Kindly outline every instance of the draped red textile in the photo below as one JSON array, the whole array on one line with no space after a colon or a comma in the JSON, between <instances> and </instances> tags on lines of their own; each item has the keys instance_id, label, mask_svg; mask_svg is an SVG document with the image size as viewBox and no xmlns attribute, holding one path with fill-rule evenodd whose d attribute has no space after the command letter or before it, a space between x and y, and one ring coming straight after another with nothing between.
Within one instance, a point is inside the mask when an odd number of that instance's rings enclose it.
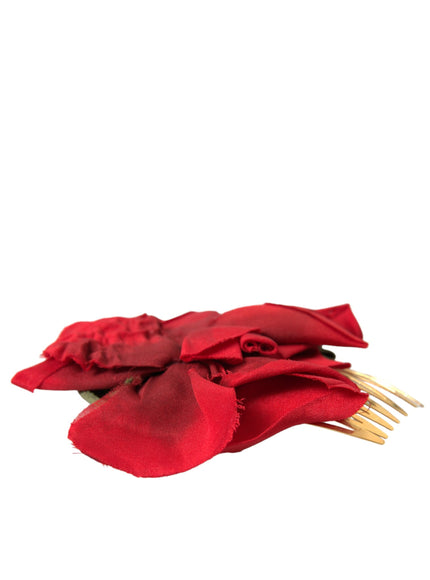
<instances>
[{"instance_id":1,"label":"draped red textile","mask_svg":"<svg viewBox=\"0 0 430 580\"><path fill-rule=\"evenodd\" d=\"M344 419L354 414L367 400L367 394L336 370L350 365L324 356L321 345L367 347L349 304L318 310L271 304L239 308L222 314L215 312L191 312L166 321L145 314L134 318L117 317L72 324L63 330L56 341L44 350L45 361L17 373L12 380L14 384L29 390L89 390L100 393L101 398L83 411L71 425L69 436L74 445L84 453L103 463L142 477L164 476L187 470L222 452L243 450L293 425Z\"/></svg>"}]
</instances>

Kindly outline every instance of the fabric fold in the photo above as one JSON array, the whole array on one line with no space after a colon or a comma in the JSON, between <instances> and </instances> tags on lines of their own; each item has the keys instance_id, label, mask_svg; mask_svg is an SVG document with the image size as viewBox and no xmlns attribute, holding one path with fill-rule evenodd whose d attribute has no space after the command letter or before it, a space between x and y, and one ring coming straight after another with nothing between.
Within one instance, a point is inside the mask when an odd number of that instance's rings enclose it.
<instances>
[{"instance_id":1,"label":"fabric fold","mask_svg":"<svg viewBox=\"0 0 430 580\"><path fill-rule=\"evenodd\" d=\"M79 391L94 390L104 390L113 388L119 385L127 379L142 378L159 371L159 369L149 368L125 368L103 369L94 366L84 371L77 363L72 362L66 363L52 359L48 359L39 364L20 371L12 378L12 383L32 392L36 389L45 390L75 390Z\"/></svg>"},{"instance_id":2,"label":"fabric fold","mask_svg":"<svg viewBox=\"0 0 430 580\"><path fill-rule=\"evenodd\" d=\"M243 307L222 314L216 321L216 325L252 325L258 328L258 331L274 340L279 344L295 344L351 346L365 348L367 344L362 338L361 330L348 304L320 311L268 303L263 305Z\"/></svg>"},{"instance_id":3,"label":"fabric fold","mask_svg":"<svg viewBox=\"0 0 430 580\"><path fill-rule=\"evenodd\" d=\"M239 339L241 336L251 332L253 327L231 326L214 326L207 328L198 330L190 333L183 340L180 358L185 362L214 359L227 361L231 364L236 364L243 360L241 345Z\"/></svg>"},{"instance_id":4,"label":"fabric fold","mask_svg":"<svg viewBox=\"0 0 430 580\"><path fill-rule=\"evenodd\" d=\"M59 336L57 340L45 349L44 356L65 362L74 362L87 369L94 365L103 368L108 368L130 366L144 366L161 368L178 358L180 347L177 342L162 334L162 325L159 319L145 314L134 318L113 317L90 322L79 322L66 327Z\"/></svg>"},{"instance_id":5,"label":"fabric fold","mask_svg":"<svg viewBox=\"0 0 430 580\"><path fill-rule=\"evenodd\" d=\"M280 360L269 360L266 364L262 361L246 362L239 369L223 378L222 384L235 388L237 397L242 401L243 407L239 425L231 442L226 446L225 451L239 451L256 444L281 431L298 424L341 420L351 416L366 403L368 395L360 391L356 385L337 372L327 367L319 367L310 363Z\"/></svg>"},{"instance_id":6,"label":"fabric fold","mask_svg":"<svg viewBox=\"0 0 430 580\"><path fill-rule=\"evenodd\" d=\"M127 384L123 384L85 410L79 415L70 428L69 437L76 447L89 456L101 462L141 477L152 477L168 475L184 471L196 466L223 450L232 437L238 421L235 390L223 388L204 377L206 369L181 363L177 363L170 366L164 373L150 377L140 388Z\"/></svg>"}]
</instances>

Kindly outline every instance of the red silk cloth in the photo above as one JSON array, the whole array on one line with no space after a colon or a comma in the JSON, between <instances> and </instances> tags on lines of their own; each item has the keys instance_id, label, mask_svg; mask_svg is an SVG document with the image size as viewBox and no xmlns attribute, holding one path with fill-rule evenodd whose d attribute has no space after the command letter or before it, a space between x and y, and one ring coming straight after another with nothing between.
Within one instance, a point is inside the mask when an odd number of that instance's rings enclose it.
<instances>
[{"instance_id":1,"label":"red silk cloth","mask_svg":"<svg viewBox=\"0 0 430 580\"><path fill-rule=\"evenodd\" d=\"M145 314L134 318L117 317L72 324L63 330L56 341L44 350L45 361L17 373L12 380L14 384L32 391L36 389L61 390L101 390L102 397L83 411L70 426L69 437L78 449L96 460L141 477L164 476L188 470L222 452L243 450L293 425L344 419L354 414L367 401L367 394L336 370L350 365L323 356L320 347L324 345L367 347L349 304L318 310L271 304L239 308L222 314L215 312L191 312L166 321Z\"/></svg>"}]
</instances>

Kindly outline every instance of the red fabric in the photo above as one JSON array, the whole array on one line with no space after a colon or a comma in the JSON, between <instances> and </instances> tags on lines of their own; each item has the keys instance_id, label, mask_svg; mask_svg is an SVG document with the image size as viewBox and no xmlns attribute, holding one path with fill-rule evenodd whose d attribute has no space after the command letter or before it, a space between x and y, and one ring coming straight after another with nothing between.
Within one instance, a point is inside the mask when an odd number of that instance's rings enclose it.
<instances>
[{"instance_id":1,"label":"red fabric","mask_svg":"<svg viewBox=\"0 0 430 580\"><path fill-rule=\"evenodd\" d=\"M265 304L260 306L252 306L236 309L222 314L217 320L215 324L242 325L250 324L259 328L261 333L271 338L280 344L297 344L318 345L325 344L341 346L367 347L367 343L362 340L362 332L348 304L321 310L311 310L303 308L270 304Z\"/></svg>"},{"instance_id":2,"label":"red fabric","mask_svg":"<svg viewBox=\"0 0 430 580\"><path fill-rule=\"evenodd\" d=\"M37 389L110 391L80 414L70 428L69 437L78 449L97 460L138 476L163 476L187 470L224 451L239 451L296 424L345 419L355 413L367 401L367 395L334 369L350 366L323 356L319 347L326 345L366 347L360 328L348 305L316 310L270 304L236 309L220 315L213 311L199 313L191 312L167 321L146 315L130 318L117 317L73 324L63 330L57 340L43 351L46 361L17 373L11 382L31 391Z\"/></svg>"},{"instance_id":3,"label":"red fabric","mask_svg":"<svg viewBox=\"0 0 430 580\"><path fill-rule=\"evenodd\" d=\"M221 360L233 364L242 362L243 358L241 347L241 337L247 335L253 328L238 326L211 326L191 333L184 337L180 357L182 361L187 362L199 360L208 360L212 359Z\"/></svg>"},{"instance_id":4,"label":"red fabric","mask_svg":"<svg viewBox=\"0 0 430 580\"><path fill-rule=\"evenodd\" d=\"M327 366L317 366L308 361L276 360L263 357L247 360L224 377L222 384L235 388L238 398L242 400L246 412L242 415L239 426L225 451L238 451L255 444L291 426L305 422L310 423L344 419L354 414L367 401L367 394L360 392L355 384Z\"/></svg>"},{"instance_id":5,"label":"red fabric","mask_svg":"<svg viewBox=\"0 0 430 580\"><path fill-rule=\"evenodd\" d=\"M179 344L162 333L162 324L160 320L152 316L144 315L133 318L124 318L120 317L108 318L94 322L79 322L65 328L56 341L45 349L44 356L67 362L74 361L85 369L95 365L102 368L109 368L121 366L140 366L158 368L162 368L177 358L179 351Z\"/></svg>"},{"instance_id":6,"label":"red fabric","mask_svg":"<svg viewBox=\"0 0 430 580\"><path fill-rule=\"evenodd\" d=\"M135 377L142 378L154 373L154 369L138 368L126 368L102 369L94 366L84 369L74 362L65 363L51 358L43 362L17 373L12 380L14 384L32 391L36 389L49 390L76 390L80 391L93 390L102 390L114 388L126 380Z\"/></svg>"},{"instance_id":7,"label":"red fabric","mask_svg":"<svg viewBox=\"0 0 430 580\"><path fill-rule=\"evenodd\" d=\"M232 437L238 420L236 397L233 389L223 388L207 379L205 369L200 369L198 365L188 365L184 363L174 363L164 373L150 377L142 388L127 384L123 384L79 415L70 428L69 436L76 446L89 456L138 476L163 476L187 470L207 460L223 450Z\"/></svg>"}]
</instances>

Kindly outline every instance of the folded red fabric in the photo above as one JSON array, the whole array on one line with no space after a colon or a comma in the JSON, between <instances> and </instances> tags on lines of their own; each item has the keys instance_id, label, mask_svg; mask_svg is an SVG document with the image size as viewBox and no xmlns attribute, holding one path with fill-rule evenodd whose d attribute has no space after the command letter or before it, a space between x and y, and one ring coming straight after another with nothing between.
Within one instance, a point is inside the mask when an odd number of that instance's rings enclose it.
<instances>
[{"instance_id":1,"label":"folded red fabric","mask_svg":"<svg viewBox=\"0 0 430 580\"><path fill-rule=\"evenodd\" d=\"M63 330L56 341L44 350L45 361L17 373L12 380L14 384L32 391L38 389L92 391L100 394L100 399L85 409L70 426L69 437L77 448L96 460L141 477L164 476L188 470L222 452L243 450L293 425L347 419L363 406L369 396L337 370L350 366L323 355L322 345L366 347L360 328L348 304L317 310L272 304L239 308L222 314L213 311L188 313L166 321L145 314L134 318L117 317L72 324Z\"/></svg>"}]
</instances>

